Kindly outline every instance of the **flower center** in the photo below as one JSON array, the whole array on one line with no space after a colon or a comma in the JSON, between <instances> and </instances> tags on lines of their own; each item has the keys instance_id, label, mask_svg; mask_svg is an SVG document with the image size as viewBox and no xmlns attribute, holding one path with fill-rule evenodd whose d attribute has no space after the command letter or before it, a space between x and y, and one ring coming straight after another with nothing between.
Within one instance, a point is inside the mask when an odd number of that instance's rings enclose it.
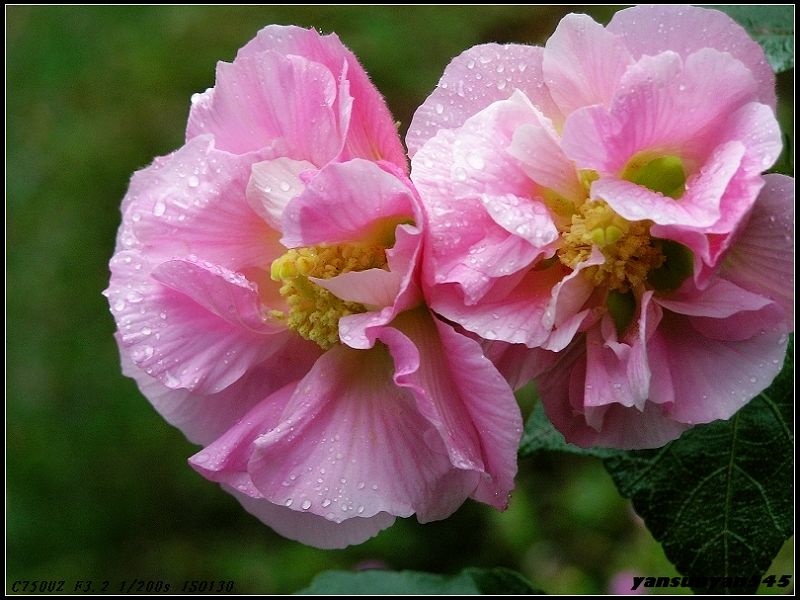
<instances>
[{"instance_id":1,"label":"flower center","mask_svg":"<svg viewBox=\"0 0 800 600\"><path fill-rule=\"evenodd\" d=\"M605 257L605 263L585 268L582 272L597 286L606 286L611 290L622 292L641 291L645 288L648 274L662 266L665 260L660 244L651 238L648 223L643 221L629 222L618 215L603 201L587 201L579 207L578 212L572 215L571 223L561 235L562 245L557 254L562 263L574 269L591 255L593 245L599 247Z\"/></svg>"},{"instance_id":2,"label":"flower center","mask_svg":"<svg viewBox=\"0 0 800 600\"><path fill-rule=\"evenodd\" d=\"M271 311L274 317L285 320L286 326L296 331L304 338L315 342L326 350L339 341L338 322L342 317L368 310L363 304L342 300L326 289L313 282L308 278L328 279L343 273L378 268L386 268L387 262L384 247L371 245L342 244L330 246L316 246L292 249L271 263L271 279L282 282L280 293L288 305L288 311Z\"/></svg>"},{"instance_id":3,"label":"flower center","mask_svg":"<svg viewBox=\"0 0 800 600\"><path fill-rule=\"evenodd\" d=\"M679 199L685 191L686 175L684 162L680 157L673 155L653 156L645 153L637 156L630 160L623 172L621 178L674 199Z\"/></svg>"}]
</instances>

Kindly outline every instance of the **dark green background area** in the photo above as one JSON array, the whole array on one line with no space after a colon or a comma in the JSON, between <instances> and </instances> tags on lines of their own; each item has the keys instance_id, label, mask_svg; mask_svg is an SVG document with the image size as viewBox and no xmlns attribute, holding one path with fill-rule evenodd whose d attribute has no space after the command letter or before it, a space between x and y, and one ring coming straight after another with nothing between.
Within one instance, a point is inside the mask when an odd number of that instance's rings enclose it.
<instances>
[{"instance_id":1,"label":"dark green background area","mask_svg":"<svg viewBox=\"0 0 800 600\"><path fill-rule=\"evenodd\" d=\"M629 569L640 575L674 575L662 552L617 493L598 461L559 455L537 457L523 463L511 510L503 514L470 502L445 522L423 526L406 519L368 543L343 551L320 551L283 539L248 515L232 498L191 470L184 460L197 450L156 414L131 381L121 375L108 306L103 296L122 199L131 173L181 145L191 94L213 85L215 61L227 60L263 26L272 23L305 25L336 33L359 57L405 130L415 109L430 92L448 61L471 45L488 41L543 43L565 12L588 12L605 23L614 10L604 7L364 7L100 8L7 7L7 31L7 585L16 580L66 579L69 592L77 579L118 582L135 578L168 581L178 588L185 579L234 580L236 592L273 593L297 591L321 570L379 563L390 568L453 573L466 566L504 566L517 569L550 593L604 593L616 572ZM784 106L791 106L792 71L781 76ZM788 547L776 564L776 571L789 572L792 557Z\"/></svg>"}]
</instances>

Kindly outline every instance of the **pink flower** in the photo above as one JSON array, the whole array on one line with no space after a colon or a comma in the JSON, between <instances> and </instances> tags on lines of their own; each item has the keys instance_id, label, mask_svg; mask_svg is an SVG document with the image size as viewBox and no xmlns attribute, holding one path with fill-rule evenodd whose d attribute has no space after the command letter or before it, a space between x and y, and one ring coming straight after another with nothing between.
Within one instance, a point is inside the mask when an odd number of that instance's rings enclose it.
<instances>
[{"instance_id":1,"label":"pink flower","mask_svg":"<svg viewBox=\"0 0 800 600\"><path fill-rule=\"evenodd\" d=\"M194 99L185 146L135 174L122 206L123 216L107 294L116 322L124 372L135 379L156 410L204 448L189 460L198 472L219 483L257 517L283 535L320 547L341 547L368 539L400 517L415 514L423 522L448 517L468 496L504 509L513 483L522 422L510 388L476 343L457 332L426 309L418 284L423 218L416 192L407 177L404 154L388 110L353 55L333 36L320 36L310 29L267 27L228 64L219 64L216 87Z\"/></svg>"},{"instance_id":2,"label":"pink flower","mask_svg":"<svg viewBox=\"0 0 800 600\"><path fill-rule=\"evenodd\" d=\"M416 113L407 139L412 157L412 176L429 215L425 279L433 309L492 342L486 349L516 385L540 374L539 389L550 418L572 443L630 448L659 446L676 437L690 425L728 417L767 386L781 367L792 313L793 179L761 173L780 155L781 139L774 113L774 77L760 47L724 13L687 6L634 7L618 12L606 29L583 15L567 15L543 48L492 44L474 47L450 62L436 90Z\"/></svg>"}]
</instances>

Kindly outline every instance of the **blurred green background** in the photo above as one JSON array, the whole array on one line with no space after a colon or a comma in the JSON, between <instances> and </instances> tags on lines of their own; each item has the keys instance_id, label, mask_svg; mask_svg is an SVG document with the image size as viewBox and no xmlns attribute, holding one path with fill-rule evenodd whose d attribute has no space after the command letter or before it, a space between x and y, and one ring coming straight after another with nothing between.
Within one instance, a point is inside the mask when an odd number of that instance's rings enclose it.
<instances>
[{"instance_id":1,"label":"blurred green background","mask_svg":"<svg viewBox=\"0 0 800 600\"><path fill-rule=\"evenodd\" d=\"M586 12L606 23L615 9L607 7L130 7L80 8L7 6L7 462L7 593L13 580L65 579L70 592L76 580L164 580L179 588L186 579L233 580L238 593L289 593L305 586L321 570L379 563L390 568L453 573L466 566L505 566L519 570L549 593L604 593L620 570L649 575L674 575L662 551L617 493L598 461L566 456L544 456L523 462L511 509L503 514L470 502L447 521L423 526L406 519L364 545L340 551L320 551L283 539L251 517L232 498L188 468L185 461L197 449L163 421L120 371L112 319L103 296L122 199L131 173L181 145L191 94L213 85L215 61L228 59L263 26L272 23L305 25L337 34L359 57L405 130L415 109L435 85L448 60L471 45L488 41L542 43L567 11ZM793 70L781 76L782 116L791 122ZM788 544L771 572L792 573L792 552Z\"/></svg>"}]
</instances>

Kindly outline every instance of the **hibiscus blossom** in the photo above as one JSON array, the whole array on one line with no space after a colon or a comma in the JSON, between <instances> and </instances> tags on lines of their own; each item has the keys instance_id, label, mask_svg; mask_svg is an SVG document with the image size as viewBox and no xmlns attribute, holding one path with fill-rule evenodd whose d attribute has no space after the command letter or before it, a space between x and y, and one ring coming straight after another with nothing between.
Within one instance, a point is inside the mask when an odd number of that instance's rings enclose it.
<instances>
[{"instance_id":1,"label":"hibiscus blossom","mask_svg":"<svg viewBox=\"0 0 800 600\"><path fill-rule=\"evenodd\" d=\"M477 344L431 314L424 303L419 284L423 216L418 196L406 173L405 157L389 112L358 62L336 37L296 28L271 26L241 50L232 64L219 63L215 87L194 98L184 147L135 174L122 206L123 216L107 295L117 326L123 368L163 417L204 448L189 461L206 478L219 482L251 512L282 535L321 547L341 547L368 539L400 517L415 514L421 522L447 517L469 496L503 510L513 484L521 422L511 389Z\"/></svg>"},{"instance_id":2,"label":"hibiscus blossom","mask_svg":"<svg viewBox=\"0 0 800 600\"><path fill-rule=\"evenodd\" d=\"M416 113L407 140L412 158L412 176L430 217L425 275L431 306L442 315L494 343L488 350L516 385L538 374L539 389L548 415L571 443L632 448L659 446L676 437L690 425L728 417L768 385L782 365L792 313L793 179L763 173L780 154L781 138L775 115L774 76L760 47L725 14L697 7L631 7L616 14L606 29L585 15L567 15L543 48L492 44L473 47L452 61L432 95Z\"/></svg>"}]
</instances>

